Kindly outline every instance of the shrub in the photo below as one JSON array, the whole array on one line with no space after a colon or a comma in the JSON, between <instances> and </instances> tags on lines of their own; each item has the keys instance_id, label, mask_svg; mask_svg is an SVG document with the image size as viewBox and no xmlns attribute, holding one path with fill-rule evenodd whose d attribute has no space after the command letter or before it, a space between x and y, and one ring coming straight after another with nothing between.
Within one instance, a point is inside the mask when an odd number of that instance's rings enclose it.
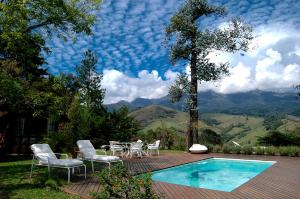
<instances>
[{"instance_id":1,"label":"shrub","mask_svg":"<svg viewBox=\"0 0 300 199\"><path fill-rule=\"evenodd\" d=\"M212 153L213 151L213 153L217 153L222 152L222 147L220 145L216 145L214 146L213 147Z\"/></svg>"},{"instance_id":2,"label":"shrub","mask_svg":"<svg viewBox=\"0 0 300 199\"><path fill-rule=\"evenodd\" d=\"M288 151L287 149L288 153L288 156L295 157L299 156L300 154L300 147L288 147Z\"/></svg>"},{"instance_id":3,"label":"shrub","mask_svg":"<svg viewBox=\"0 0 300 199\"><path fill-rule=\"evenodd\" d=\"M201 131L199 138L201 142L201 143L206 144L220 144L222 143L221 138L221 136L217 133L214 131L210 129L205 129Z\"/></svg>"},{"instance_id":4,"label":"shrub","mask_svg":"<svg viewBox=\"0 0 300 199\"><path fill-rule=\"evenodd\" d=\"M231 151L231 147L228 145L223 145L222 150L223 153L230 153Z\"/></svg>"},{"instance_id":5,"label":"shrub","mask_svg":"<svg viewBox=\"0 0 300 199\"><path fill-rule=\"evenodd\" d=\"M289 147L279 147L278 150L280 155L283 156L288 156L289 154Z\"/></svg>"},{"instance_id":6,"label":"shrub","mask_svg":"<svg viewBox=\"0 0 300 199\"><path fill-rule=\"evenodd\" d=\"M163 121L160 126L155 129L151 129L145 132L140 132L138 136L141 139L149 143L151 143L155 141L156 140L161 140L160 144L160 148L165 149L186 150L186 139L184 135L179 131L173 127L167 127Z\"/></svg>"},{"instance_id":7,"label":"shrub","mask_svg":"<svg viewBox=\"0 0 300 199\"><path fill-rule=\"evenodd\" d=\"M258 155L264 155L265 153L265 148L260 146L257 146L254 151L255 151L255 154Z\"/></svg>"},{"instance_id":8,"label":"shrub","mask_svg":"<svg viewBox=\"0 0 300 199\"><path fill-rule=\"evenodd\" d=\"M33 185L40 188L45 188L45 187L52 190L59 190L59 188L62 184L62 182L58 179L60 178L53 177L49 177L48 174L44 174L46 175L41 175L34 178L33 181Z\"/></svg>"},{"instance_id":9,"label":"shrub","mask_svg":"<svg viewBox=\"0 0 300 199\"><path fill-rule=\"evenodd\" d=\"M59 190L59 182L56 180L52 178L48 178L50 179L46 180L44 184L45 186L46 187L53 190Z\"/></svg>"},{"instance_id":10,"label":"shrub","mask_svg":"<svg viewBox=\"0 0 300 199\"><path fill-rule=\"evenodd\" d=\"M159 197L153 192L152 187L152 182L150 174L142 175L144 176L136 177L132 176L124 166L119 164L111 167L111 170L106 169L97 175L100 183L100 188L99 192L93 193L92 194L95 199L111 199L124 198L133 199L137 198L144 199L158 199Z\"/></svg>"},{"instance_id":11,"label":"shrub","mask_svg":"<svg viewBox=\"0 0 300 199\"><path fill-rule=\"evenodd\" d=\"M240 154L242 150L242 148L238 146L236 146L232 148L231 152L236 154Z\"/></svg>"},{"instance_id":12,"label":"shrub","mask_svg":"<svg viewBox=\"0 0 300 199\"><path fill-rule=\"evenodd\" d=\"M266 155L276 155L277 151L278 150L274 147L272 145L271 147L267 147L265 150Z\"/></svg>"},{"instance_id":13,"label":"shrub","mask_svg":"<svg viewBox=\"0 0 300 199\"><path fill-rule=\"evenodd\" d=\"M242 149L241 153L244 154L249 155L253 154L253 147L250 145L246 145L242 147Z\"/></svg>"}]
</instances>

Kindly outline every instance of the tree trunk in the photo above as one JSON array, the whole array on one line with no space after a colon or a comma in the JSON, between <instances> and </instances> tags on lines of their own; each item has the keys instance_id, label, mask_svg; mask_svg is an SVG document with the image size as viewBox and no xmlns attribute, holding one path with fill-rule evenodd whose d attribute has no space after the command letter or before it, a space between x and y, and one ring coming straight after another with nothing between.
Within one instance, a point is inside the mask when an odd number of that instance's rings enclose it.
<instances>
[{"instance_id":1,"label":"tree trunk","mask_svg":"<svg viewBox=\"0 0 300 199\"><path fill-rule=\"evenodd\" d=\"M190 97L190 127L191 133L193 137L192 139L192 143L198 143L198 113L197 94L197 68L196 70L197 55L196 53L192 53L191 62L191 82L190 87L191 85L190 92L191 90Z\"/></svg>"}]
</instances>

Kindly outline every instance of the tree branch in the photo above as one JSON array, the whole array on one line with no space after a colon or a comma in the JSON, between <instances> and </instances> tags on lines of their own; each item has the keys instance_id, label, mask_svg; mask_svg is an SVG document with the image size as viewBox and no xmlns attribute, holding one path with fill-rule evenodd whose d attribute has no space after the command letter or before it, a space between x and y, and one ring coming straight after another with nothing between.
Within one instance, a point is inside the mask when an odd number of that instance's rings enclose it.
<instances>
[{"instance_id":1,"label":"tree branch","mask_svg":"<svg viewBox=\"0 0 300 199\"><path fill-rule=\"evenodd\" d=\"M26 30L26 32L28 32L40 27L45 26L50 24L50 21L46 20L45 21L38 24L33 25L28 27Z\"/></svg>"}]
</instances>

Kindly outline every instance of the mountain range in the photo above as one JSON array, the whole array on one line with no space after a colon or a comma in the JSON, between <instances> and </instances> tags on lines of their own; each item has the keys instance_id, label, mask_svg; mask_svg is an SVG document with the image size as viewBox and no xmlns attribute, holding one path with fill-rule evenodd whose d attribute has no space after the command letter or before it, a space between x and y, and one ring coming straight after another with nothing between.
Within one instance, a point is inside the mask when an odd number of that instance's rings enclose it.
<instances>
[{"instance_id":1,"label":"mountain range","mask_svg":"<svg viewBox=\"0 0 300 199\"><path fill-rule=\"evenodd\" d=\"M274 92L255 90L254 91L226 94L217 93L213 91L207 91L198 93L199 113L222 113L244 115L264 116L270 114L274 114L274 113L291 115L300 116L300 99L295 93L291 92ZM133 111L147 106L154 105L158 105L166 107L180 111L185 111L185 103L183 100L179 102L172 103L169 96L167 96L160 98L156 99L152 99L138 98L131 102L123 101L113 104L106 105L109 110L117 109L125 105L129 110L129 111Z\"/></svg>"}]
</instances>

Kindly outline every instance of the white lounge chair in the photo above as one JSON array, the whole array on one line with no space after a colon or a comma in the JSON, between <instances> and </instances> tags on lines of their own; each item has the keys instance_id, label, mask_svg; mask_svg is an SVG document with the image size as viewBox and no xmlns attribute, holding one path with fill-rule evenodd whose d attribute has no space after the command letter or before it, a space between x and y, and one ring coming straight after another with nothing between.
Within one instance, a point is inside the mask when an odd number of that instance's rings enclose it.
<instances>
[{"instance_id":1,"label":"white lounge chair","mask_svg":"<svg viewBox=\"0 0 300 199\"><path fill-rule=\"evenodd\" d=\"M141 142L134 142L130 144L129 153L130 158L132 158L132 156L136 154L138 156L142 158L143 153L142 149L143 143Z\"/></svg>"},{"instance_id":2,"label":"white lounge chair","mask_svg":"<svg viewBox=\"0 0 300 199\"><path fill-rule=\"evenodd\" d=\"M40 166L47 166L49 174L50 174L50 168L53 167L60 168L64 168L68 169L68 184L70 181L70 169L72 169L72 173L74 174L74 168L84 167L85 173L85 179L86 177L86 168L85 163L84 165L82 161L75 159L68 159L68 155L66 154L60 154L61 155L65 155L67 159L58 159L55 154L59 154L60 153L53 153L53 152L48 144L34 144L30 146L30 147L34 154L33 155L30 177L31 178L34 164L35 165Z\"/></svg>"},{"instance_id":3,"label":"white lounge chair","mask_svg":"<svg viewBox=\"0 0 300 199\"><path fill-rule=\"evenodd\" d=\"M206 146L198 144L193 144L192 147L190 147L189 151L192 153L205 153L208 149Z\"/></svg>"},{"instance_id":4,"label":"white lounge chair","mask_svg":"<svg viewBox=\"0 0 300 199\"><path fill-rule=\"evenodd\" d=\"M79 158L80 158L84 160L91 161L92 167L92 172L94 172L94 164L92 163L96 162L107 163L110 170L111 164L111 163L116 162L121 162L123 165L123 162L119 157L115 156L101 155L97 155L95 149L91 143L90 140L78 140L77 143L77 145L80 151L79 154ZM106 153L104 150L103 153L104 151L106 155Z\"/></svg>"},{"instance_id":5,"label":"white lounge chair","mask_svg":"<svg viewBox=\"0 0 300 199\"><path fill-rule=\"evenodd\" d=\"M115 153L120 152L121 156L123 156L123 147L117 143L120 143L116 141L109 141L110 145L110 149L112 152L113 157L115 154Z\"/></svg>"},{"instance_id":6,"label":"white lounge chair","mask_svg":"<svg viewBox=\"0 0 300 199\"><path fill-rule=\"evenodd\" d=\"M242 146L238 143L234 141L231 142L237 147L241 147Z\"/></svg>"},{"instance_id":7,"label":"white lounge chair","mask_svg":"<svg viewBox=\"0 0 300 199\"><path fill-rule=\"evenodd\" d=\"M158 141L154 141L156 142L152 144L148 144L147 147L147 153L149 156L149 151L151 155L151 151L156 150L157 151L157 155L159 155L159 150L160 140L156 140Z\"/></svg>"}]
</instances>

